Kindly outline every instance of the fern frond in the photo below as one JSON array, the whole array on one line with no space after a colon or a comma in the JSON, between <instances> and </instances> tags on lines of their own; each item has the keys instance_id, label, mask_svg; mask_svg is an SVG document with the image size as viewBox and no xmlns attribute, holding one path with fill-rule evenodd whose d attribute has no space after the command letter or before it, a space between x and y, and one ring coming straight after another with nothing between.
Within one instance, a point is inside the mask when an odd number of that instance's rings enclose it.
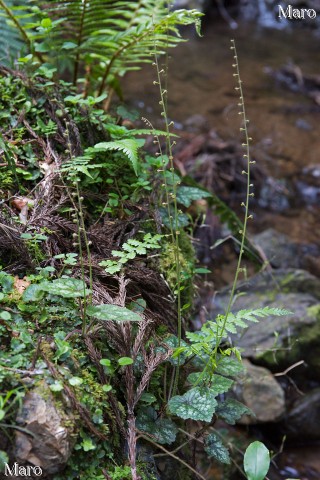
<instances>
[{"instance_id":1,"label":"fern frond","mask_svg":"<svg viewBox=\"0 0 320 480\"><path fill-rule=\"evenodd\" d=\"M155 48L160 53L182 41L177 28L180 25L199 24L201 13L195 10L178 10L168 13L167 2L163 0L143 0L128 2L113 0L67 0L53 1L48 5L47 0L34 0L39 7L46 7L47 14L55 21L54 26L50 34L51 54L66 55L74 62L73 80L75 85L78 78L80 69L87 65L90 69L90 76L95 76L98 81L100 77L100 93L103 92L110 79L119 76L145 62L153 61L151 54Z\"/></svg>"},{"instance_id":2,"label":"fern frond","mask_svg":"<svg viewBox=\"0 0 320 480\"><path fill-rule=\"evenodd\" d=\"M14 60L22 53L26 43L28 43L19 30L18 25L18 19L16 24L14 24L8 13L10 13L14 7L12 0L7 0L6 2L2 1L0 3L0 63L1 63L7 66L11 66Z\"/></svg>"},{"instance_id":3,"label":"fern frond","mask_svg":"<svg viewBox=\"0 0 320 480\"><path fill-rule=\"evenodd\" d=\"M61 64L68 65L73 64L73 84L77 83L80 73L87 72L87 78L94 81L92 91L98 87L100 94L106 89L107 85L130 70L137 69L143 62L152 62L155 49L159 55L182 41L178 29L180 25L195 24L198 31L201 13L195 10L176 10L169 13L166 0L143 0L126 2L114 0L61 0L57 1L39 0L24 0L20 7L13 6L13 0L0 0L0 10L11 22L10 29L16 30L31 52L42 61L42 54L60 59L56 64L61 70ZM48 16L53 21L48 30L42 27L41 20Z\"/></svg>"},{"instance_id":4,"label":"fern frond","mask_svg":"<svg viewBox=\"0 0 320 480\"><path fill-rule=\"evenodd\" d=\"M225 338L229 334L236 334L239 329L243 329L249 327L247 322L251 322L255 323L259 322L259 319L271 316L283 316L293 314L289 311L284 309L269 307L267 306L265 307L253 310L241 310L234 314L230 312L226 321L225 319L225 315L218 315L214 322L209 322L206 326L206 330L210 329L212 333L220 338Z\"/></svg>"},{"instance_id":5,"label":"fern frond","mask_svg":"<svg viewBox=\"0 0 320 480\"><path fill-rule=\"evenodd\" d=\"M138 149L144 144L144 140L132 139L122 139L118 140L109 142L104 142L97 144L93 148L107 151L114 150L122 151L129 159L137 176L138 170L138 164L139 160L138 153Z\"/></svg>"}]
</instances>

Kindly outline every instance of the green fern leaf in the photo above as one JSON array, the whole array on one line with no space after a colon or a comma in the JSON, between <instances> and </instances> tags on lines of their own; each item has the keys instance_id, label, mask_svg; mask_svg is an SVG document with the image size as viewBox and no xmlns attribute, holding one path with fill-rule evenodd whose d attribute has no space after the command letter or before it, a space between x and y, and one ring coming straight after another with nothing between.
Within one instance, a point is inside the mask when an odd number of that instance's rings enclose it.
<instances>
[{"instance_id":1,"label":"green fern leaf","mask_svg":"<svg viewBox=\"0 0 320 480\"><path fill-rule=\"evenodd\" d=\"M114 150L122 151L129 159L131 163L136 175L138 174L138 164L139 160L138 153L138 149L144 144L144 140L130 139L123 139L119 140L110 142L103 142L95 145L94 148L107 151Z\"/></svg>"}]
</instances>

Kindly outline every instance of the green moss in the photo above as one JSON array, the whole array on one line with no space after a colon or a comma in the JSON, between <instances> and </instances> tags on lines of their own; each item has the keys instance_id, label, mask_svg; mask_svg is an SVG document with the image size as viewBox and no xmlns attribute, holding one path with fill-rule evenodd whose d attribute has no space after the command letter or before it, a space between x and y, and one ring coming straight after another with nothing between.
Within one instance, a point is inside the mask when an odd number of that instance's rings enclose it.
<instances>
[{"instance_id":1,"label":"green moss","mask_svg":"<svg viewBox=\"0 0 320 480\"><path fill-rule=\"evenodd\" d=\"M312 317L316 317L318 321L319 319L320 321L320 304L318 304L313 306L312 306L307 309L307 311L308 315Z\"/></svg>"},{"instance_id":2,"label":"green moss","mask_svg":"<svg viewBox=\"0 0 320 480\"><path fill-rule=\"evenodd\" d=\"M12 172L8 171L7 169L5 170L4 171L2 167L0 170L0 190L7 190L13 187L13 179Z\"/></svg>"}]
</instances>

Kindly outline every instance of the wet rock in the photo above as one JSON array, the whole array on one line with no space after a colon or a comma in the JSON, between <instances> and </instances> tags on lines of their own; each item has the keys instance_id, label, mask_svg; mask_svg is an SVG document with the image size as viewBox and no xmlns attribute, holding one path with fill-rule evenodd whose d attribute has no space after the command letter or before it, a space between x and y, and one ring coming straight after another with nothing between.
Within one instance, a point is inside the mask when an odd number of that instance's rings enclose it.
<instances>
[{"instance_id":1,"label":"wet rock","mask_svg":"<svg viewBox=\"0 0 320 480\"><path fill-rule=\"evenodd\" d=\"M285 412L285 395L283 390L270 371L263 367L253 365L247 360L242 361L247 371L239 378L234 389L235 394L237 399L251 409L255 416L243 416L239 423L248 425L253 424L278 421L282 417Z\"/></svg>"},{"instance_id":2,"label":"wet rock","mask_svg":"<svg viewBox=\"0 0 320 480\"><path fill-rule=\"evenodd\" d=\"M266 366L272 370L284 369L303 359L308 368L307 373L310 378L317 377L320 372L320 280L307 272L300 270L294 270L288 269L262 273L253 277L239 286L236 293L247 293L237 297L233 307L233 311L261 308L265 306L283 308L293 312L293 315L263 318L259 323L250 325L244 332L235 338L235 342L239 347L244 349L242 356L254 359L254 363L258 363ZM212 312L213 316L224 311L228 302L229 296L226 290L215 296Z\"/></svg>"},{"instance_id":3,"label":"wet rock","mask_svg":"<svg viewBox=\"0 0 320 480\"><path fill-rule=\"evenodd\" d=\"M286 235L279 232L272 228L270 228L254 236L254 244L260 248L270 263L275 268L294 268L299 269L301 268L308 269L310 264L310 257L316 257L320 255L320 249L318 245L312 244L303 244L294 242Z\"/></svg>"},{"instance_id":4,"label":"wet rock","mask_svg":"<svg viewBox=\"0 0 320 480\"><path fill-rule=\"evenodd\" d=\"M301 397L295 402L292 408L286 417L284 424L286 433L289 437L298 438L306 438L309 440L320 440L320 388L317 388Z\"/></svg>"},{"instance_id":5,"label":"wet rock","mask_svg":"<svg viewBox=\"0 0 320 480\"><path fill-rule=\"evenodd\" d=\"M309 205L318 205L320 198L320 165L310 165L302 170L301 174L295 184L296 189L298 194L303 202Z\"/></svg>"},{"instance_id":6,"label":"wet rock","mask_svg":"<svg viewBox=\"0 0 320 480\"><path fill-rule=\"evenodd\" d=\"M278 232L274 229L270 228L257 235L254 236L254 242L262 251L272 266L276 268L299 268L301 265L301 261L299 257L299 246L291 241L288 236Z\"/></svg>"},{"instance_id":7,"label":"wet rock","mask_svg":"<svg viewBox=\"0 0 320 480\"><path fill-rule=\"evenodd\" d=\"M280 212L287 210L290 206L290 198L291 194L290 192L291 188L288 184L286 180L278 180L271 177L267 177L264 181L260 189L258 201L259 206L263 208L267 208L273 211Z\"/></svg>"},{"instance_id":8,"label":"wet rock","mask_svg":"<svg viewBox=\"0 0 320 480\"><path fill-rule=\"evenodd\" d=\"M53 400L52 395L48 387L42 387L40 389L26 393L23 403L22 408L17 417L17 425L31 432L29 435L21 431L17 431L15 441L13 454L15 459L20 465L29 464L41 467L44 476L48 474L58 473L64 468L71 453L73 445L72 434L74 430L74 420L68 411L68 415L61 409L58 410Z\"/></svg>"}]
</instances>

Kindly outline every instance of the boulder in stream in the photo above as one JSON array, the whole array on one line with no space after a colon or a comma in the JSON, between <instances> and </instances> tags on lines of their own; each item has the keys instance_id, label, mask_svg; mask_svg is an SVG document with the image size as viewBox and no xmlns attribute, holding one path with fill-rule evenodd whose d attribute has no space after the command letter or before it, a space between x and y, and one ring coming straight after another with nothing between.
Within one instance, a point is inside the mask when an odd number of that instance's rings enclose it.
<instances>
[{"instance_id":1,"label":"boulder in stream","mask_svg":"<svg viewBox=\"0 0 320 480\"><path fill-rule=\"evenodd\" d=\"M243 357L251 358L255 363L263 365L273 371L287 368L303 359L308 368L307 373L309 377L318 378L320 371L320 279L303 270L285 269L280 269L269 272L265 271L238 285L237 293L243 293L236 298L233 308L234 312L244 309L257 309L265 306L283 308L293 312L291 316L269 317L264 318L258 323L251 325L234 338L234 343L243 350ZM226 289L215 296L210 313L214 316L225 311L230 292Z\"/></svg>"},{"instance_id":2,"label":"boulder in stream","mask_svg":"<svg viewBox=\"0 0 320 480\"><path fill-rule=\"evenodd\" d=\"M320 439L320 388L316 388L297 399L285 419L284 424L284 428L285 432L288 437L297 439L305 438L311 441Z\"/></svg>"},{"instance_id":3,"label":"boulder in stream","mask_svg":"<svg viewBox=\"0 0 320 480\"><path fill-rule=\"evenodd\" d=\"M247 425L269 422L276 422L285 414L285 396L284 391L280 385L269 370L263 367L253 365L247 360L242 360L246 370L238 380L233 390L233 392L238 400L246 405L254 414L254 416L243 416L239 423Z\"/></svg>"}]
</instances>

